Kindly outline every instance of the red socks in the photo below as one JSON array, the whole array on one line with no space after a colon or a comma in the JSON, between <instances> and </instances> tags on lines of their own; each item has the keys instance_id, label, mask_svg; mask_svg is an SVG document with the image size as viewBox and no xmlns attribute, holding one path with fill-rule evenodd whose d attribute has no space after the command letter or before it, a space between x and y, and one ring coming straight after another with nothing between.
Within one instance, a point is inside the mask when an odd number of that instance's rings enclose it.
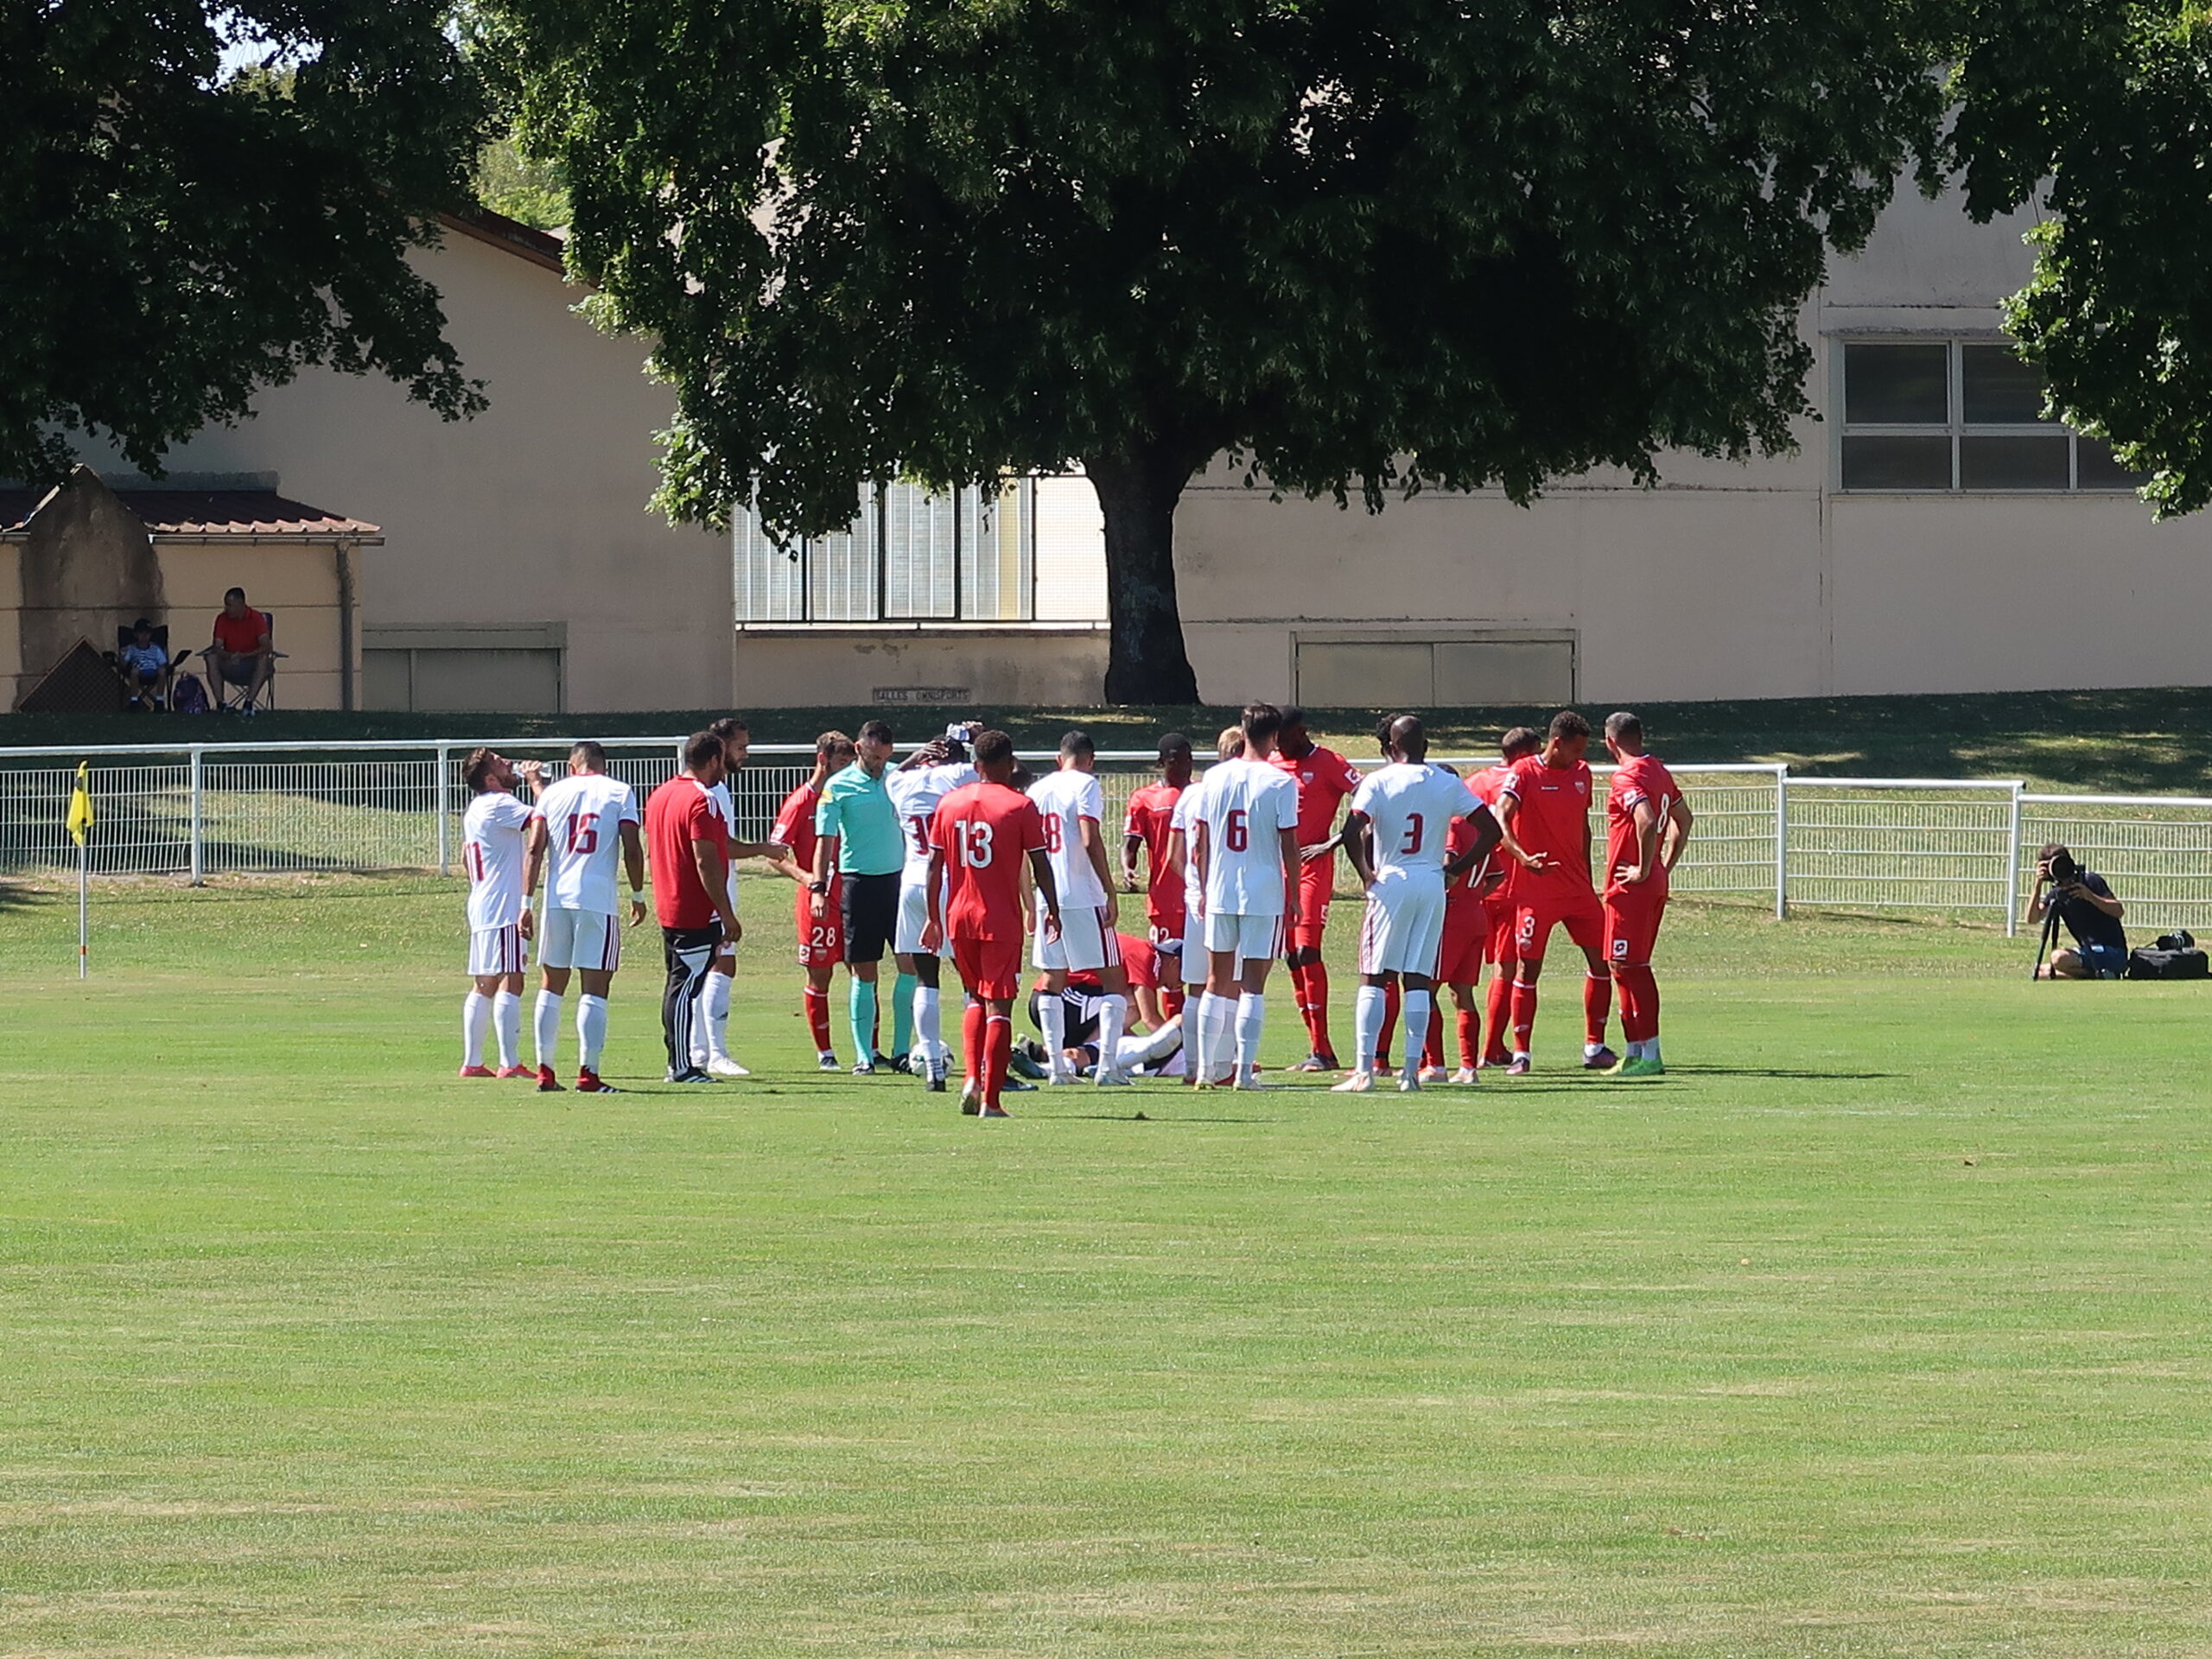
<instances>
[{"instance_id":1,"label":"red socks","mask_svg":"<svg viewBox=\"0 0 2212 1659\"><path fill-rule=\"evenodd\" d=\"M1613 987L1611 973L1601 975L1586 972L1583 999L1586 1016L1586 1045L1601 1047L1605 1043L1606 1027L1611 1007Z\"/></svg>"},{"instance_id":2,"label":"red socks","mask_svg":"<svg viewBox=\"0 0 2212 1659\"><path fill-rule=\"evenodd\" d=\"M994 1012L987 1014L985 1022L984 1049L986 1068L984 1103L994 1107L1000 1105L1003 1086L1008 1072L1012 1045L1012 1023L1009 1017Z\"/></svg>"},{"instance_id":3,"label":"red socks","mask_svg":"<svg viewBox=\"0 0 2212 1659\"><path fill-rule=\"evenodd\" d=\"M1532 1029L1537 1005L1537 986L1516 980L1512 985L1510 1002L1512 1048L1517 1053L1530 1052Z\"/></svg>"},{"instance_id":4,"label":"red socks","mask_svg":"<svg viewBox=\"0 0 2212 1659\"><path fill-rule=\"evenodd\" d=\"M1173 1018L1183 1010L1185 1001L1185 993L1180 986L1162 985L1158 991L1164 1018Z\"/></svg>"},{"instance_id":5,"label":"red socks","mask_svg":"<svg viewBox=\"0 0 2212 1659\"><path fill-rule=\"evenodd\" d=\"M1440 989L1433 988L1430 1020L1425 1037L1421 1065L1425 1068L1441 1068L1444 1065L1443 1043L1443 1030Z\"/></svg>"},{"instance_id":6,"label":"red socks","mask_svg":"<svg viewBox=\"0 0 2212 1659\"><path fill-rule=\"evenodd\" d=\"M1659 995L1653 974L1649 963L1621 968L1618 974L1624 1038L1630 1042L1648 1041L1657 1037L1659 1020Z\"/></svg>"},{"instance_id":7,"label":"red socks","mask_svg":"<svg viewBox=\"0 0 2212 1659\"><path fill-rule=\"evenodd\" d=\"M831 1051L830 996L826 990L819 990L809 982L803 992L803 1008L818 1052Z\"/></svg>"},{"instance_id":8,"label":"red socks","mask_svg":"<svg viewBox=\"0 0 2212 1659\"><path fill-rule=\"evenodd\" d=\"M1375 1058L1378 1070L1389 1071L1388 1058L1401 1012L1402 995L1399 982L1395 979L1385 985L1385 1011L1378 1040L1377 1052Z\"/></svg>"},{"instance_id":9,"label":"red socks","mask_svg":"<svg viewBox=\"0 0 2212 1659\"><path fill-rule=\"evenodd\" d=\"M1510 1058L1507 1039L1514 980L1511 963L1498 965L1489 987L1487 1001L1487 1019L1489 1039L1484 1055L1484 1059L1493 1064L1504 1065Z\"/></svg>"},{"instance_id":10,"label":"red socks","mask_svg":"<svg viewBox=\"0 0 2212 1659\"><path fill-rule=\"evenodd\" d=\"M1328 1009L1330 982L1325 964L1318 961L1291 971L1300 1012L1308 1031L1313 1053L1332 1057L1334 1052L1329 1030Z\"/></svg>"},{"instance_id":11,"label":"red socks","mask_svg":"<svg viewBox=\"0 0 2212 1659\"><path fill-rule=\"evenodd\" d=\"M1457 1039L1460 1065L1463 1069L1472 1070L1478 1065L1479 1029L1478 1015L1472 1007L1460 1007L1457 1014Z\"/></svg>"},{"instance_id":12,"label":"red socks","mask_svg":"<svg viewBox=\"0 0 2212 1659\"><path fill-rule=\"evenodd\" d=\"M981 1001L969 1001L964 1010L963 1024L964 1075L966 1083L980 1094L985 1072L986 1020L987 1009Z\"/></svg>"}]
</instances>

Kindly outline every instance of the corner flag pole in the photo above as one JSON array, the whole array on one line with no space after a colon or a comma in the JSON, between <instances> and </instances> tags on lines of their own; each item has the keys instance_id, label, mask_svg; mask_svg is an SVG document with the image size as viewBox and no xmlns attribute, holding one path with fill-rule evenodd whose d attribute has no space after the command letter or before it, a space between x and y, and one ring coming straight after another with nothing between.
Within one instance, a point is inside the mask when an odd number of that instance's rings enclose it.
<instances>
[{"instance_id":1,"label":"corner flag pole","mask_svg":"<svg viewBox=\"0 0 2212 1659\"><path fill-rule=\"evenodd\" d=\"M78 848L79 855L79 980L88 977L88 905L89 834L95 820L89 789L89 761L79 764L65 824Z\"/></svg>"}]
</instances>

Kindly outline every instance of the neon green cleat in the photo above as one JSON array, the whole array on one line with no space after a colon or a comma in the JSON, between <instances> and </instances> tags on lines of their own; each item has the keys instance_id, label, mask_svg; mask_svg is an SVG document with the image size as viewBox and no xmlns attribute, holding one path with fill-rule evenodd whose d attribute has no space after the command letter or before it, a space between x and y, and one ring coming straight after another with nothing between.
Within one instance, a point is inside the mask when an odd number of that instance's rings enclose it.
<instances>
[{"instance_id":1,"label":"neon green cleat","mask_svg":"<svg viewBox=\"0 0 2212 1659\"><path fill-rule=\"evenodd\" d=\"M1614 1074L1624 1079L1650 1078L1665 1076L1665 1066L1658 1058L1639 1058L1625 1061Z\"/></svg>"}]
</instances>

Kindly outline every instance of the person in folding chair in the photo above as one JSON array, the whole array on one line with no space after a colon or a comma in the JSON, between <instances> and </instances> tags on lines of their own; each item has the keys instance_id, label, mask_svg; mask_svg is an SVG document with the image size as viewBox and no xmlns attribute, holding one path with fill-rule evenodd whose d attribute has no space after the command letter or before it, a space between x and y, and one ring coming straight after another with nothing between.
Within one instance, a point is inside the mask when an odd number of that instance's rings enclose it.
<instances>
[{"instance_id":1,"label":"person in folding chair","mask_svg":"<svg viewBox=\"0 0 2212 1659\"><path fill-rule=\"evenodd\" d=\"M203 654L209 688L219 709L251 715L268 699L277 653L273 650L271 618L248 605L244 588L232 588L225 595L222 610L214 620L212 642Z\"/></svg>"},{"instance_id":2,"label":"person in folding chair","mask_svg":"<svg viewBox=\"0 0 2212 1659\"><path fill-rule=\"evenodd\" d=\"M168 649L168 632L166 626L158 627L143 616L128 626L118 629L118 648L111 659L123 684L127 704L148 710L163 709L169 706L172 684L176 668L192 653L187 650L172 657Z\"/></svg>"}]
</instances>

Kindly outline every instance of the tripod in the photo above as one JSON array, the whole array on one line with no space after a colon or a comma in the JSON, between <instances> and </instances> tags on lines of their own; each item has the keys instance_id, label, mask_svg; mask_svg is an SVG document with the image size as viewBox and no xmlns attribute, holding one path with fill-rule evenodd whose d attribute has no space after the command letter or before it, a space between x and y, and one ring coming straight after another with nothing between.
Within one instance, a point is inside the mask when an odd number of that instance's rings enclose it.
<instances>
[{"instance_id":1,"label":"tripod","mask_svg":"<svg viewBox=\"0 0 2212 1659\"><path fill-rule=\"evenodd\" d=\"M2054 953L2062 921L2062 906L2052 893L2041 894L2045 908L2041 927L2037 955L2031 971L2031 980L2042 980L2045 963Z\"/></svg>"}]
</instances>

